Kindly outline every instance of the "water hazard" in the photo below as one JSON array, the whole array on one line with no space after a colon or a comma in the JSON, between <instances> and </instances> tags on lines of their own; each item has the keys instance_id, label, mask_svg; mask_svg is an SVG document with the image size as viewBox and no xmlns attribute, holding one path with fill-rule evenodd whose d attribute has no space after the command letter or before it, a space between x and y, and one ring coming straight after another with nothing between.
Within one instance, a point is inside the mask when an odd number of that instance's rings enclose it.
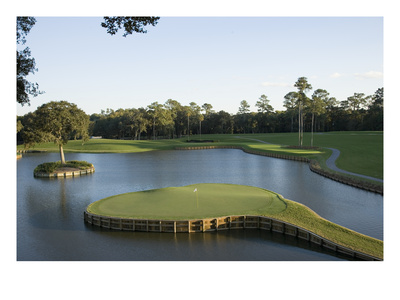
<instances>
[{"instance_id":1,"label":"water hazard","mask_svg":"<svg viewBox=\"0 0 400 300\"><path fill-rule=\"evenodd\" d=\"M182 186L198 183L228 183L255 186L278 192L286 198L305 204L324 218L359 232L383 240L383 196L347 186L310 172L307 164L303 163L247 154L240 150L217 149L213 150L179 151L167 151L127 154L98 154L68 153L66 159L71 160L85 160L94 164L97 170L94 174L75 178L51 179L33 178L33 169L42 162L59 160L58 154L26 154L17 163L17 260L226 260L333 260L344 259L307 242L276 233L253 230L238 230L214 233L196 234L180 234L133 232L122 232L92 227L83 223L83 212L89 204L102 198L116 194L172 186Z\"/></svg>"}]
</instances>

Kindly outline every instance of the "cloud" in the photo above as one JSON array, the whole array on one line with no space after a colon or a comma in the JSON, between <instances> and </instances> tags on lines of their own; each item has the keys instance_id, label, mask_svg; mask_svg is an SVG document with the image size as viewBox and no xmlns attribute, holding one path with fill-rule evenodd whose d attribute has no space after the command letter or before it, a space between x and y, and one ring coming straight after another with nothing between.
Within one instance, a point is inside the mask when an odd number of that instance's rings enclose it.
<instances>
[{"instance_id":1,"label":"cloud","mask_svg":"<svg viewBox=\"0 0 400 300\"><path fill-rule=\"evenodd\" d=\"M368 71L370 72L360 73L355 73L354 76L359 79L370 79L383 78L383 74L382 72L374 71Z\"/></svg>"},{"instance_id":2,"label":"cloud","mask_svg":"<svg viewBox=\"0 0 400 300\"><path fill-rule=\"evenodd\" d=\"M329 76L332 78L338 78L344 76L344 74L341 74L337 72L336 72L331 75Z\"/></svg>"},{"instance_id":3,"label":"cloud","mask_svg":"<svg viewBox=\"0 0 400 300\"><path fill-rule=\"evenodd\" d=\"M262 82L261 85L267 87L291 87L292 85L288 83L282 82Z\"/></svg>"}]
</instances>

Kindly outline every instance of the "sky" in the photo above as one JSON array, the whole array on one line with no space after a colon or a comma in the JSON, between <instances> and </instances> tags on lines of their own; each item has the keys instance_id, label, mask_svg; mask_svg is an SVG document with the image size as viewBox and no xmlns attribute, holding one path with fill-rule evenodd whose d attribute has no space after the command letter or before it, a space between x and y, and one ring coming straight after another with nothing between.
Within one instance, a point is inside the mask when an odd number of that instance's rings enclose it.
<instances>
[{"instance_id":1,"label":"sky","mask_svg":"<svg viewBox=\"0 0 400 300\"><path fill-rule=\"evenodd\" d=\"M355 93L374 94L377 89L383 87L383 17L270 17L248 16L198 17L162 16L155 27L147 26L147 34L136 33L123 38L122 31L111 37L101 25L103 17L36 17L36 23L27 37L26 46L30 48L38 69L35 74L28 77L29 81L38 83L44 94L31 99L31 106L17 104L17 115L23 115L50 101L65 100L74 103L88 114L97 113L107 109L134 108L145 107L153 102L164 103L169 99L178 100L182 105L210 103L215 111L222 110L236 114L242 100L246 100L250 105L250 111L257 111L255 104L262 94L266 95L275 110L284 110L283 103L286 94L297 89L293 86L299 77L306 77L313 88L307 95L320 88L326 90L339 101L345 100Z\"/></svg>"}]
</instances>

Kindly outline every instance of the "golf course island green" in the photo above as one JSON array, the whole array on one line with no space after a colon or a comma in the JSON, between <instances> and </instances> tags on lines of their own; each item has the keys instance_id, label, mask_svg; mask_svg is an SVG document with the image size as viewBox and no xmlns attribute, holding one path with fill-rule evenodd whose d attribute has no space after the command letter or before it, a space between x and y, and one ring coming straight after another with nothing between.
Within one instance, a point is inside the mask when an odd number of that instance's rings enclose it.
<instances>
[{"instance_id":1,"label":"golf course island green","mask_svg":"<svg viewBox=\"0 0 400 300\"><path fill-rule=\"evenodd\" d=\"M198 224L203 231L212 225L215 231L220 229L221 223L229 219L229 223L239 223L231 221L242 219L243 228L248 228L244 220L248 217L253 223L253 228L265 229L262 224L268 218L270 228L273 229L273 221L283 228L280 232L285 233L285 226L293 231L295 236L299 236L299 232L306 233L309 240L309 233L317 235L321 245L326 241L334 243L333 249L338 249L337 245L381 259L383 258L383 241L353 231L324 219L307 207L299 203L284 198L277 193L260 188L248 186L229 184L213 184L203 183L179 187L172 187L114 195L94 202L87 207L84 218L86 222L104 227L113 228L112 222L123 229L123 222L131 222L134 231L137 220L136 231L140 226L149 232L149 223L159 227L155 231L162 231L162 222L176 227L178 223L187 222L190 229L191 222Z\"/></svg>"},{"instance_id":2,"label":"golf course island green","mask_svg":"<svg viewBox=\"0 0 400 300\"><path fill-rule=\"evenodd\" d=\"M241 185L223 184L198 184L181 187L173 187L129 193L112 196L93 203L88 206L87 211L92 214L124 218L149 219L178 220L201 219L232 215L268 215L278 213L286 209L286 205L282 198L277 194L264 189Z\"/></svg>"}]
</instances>

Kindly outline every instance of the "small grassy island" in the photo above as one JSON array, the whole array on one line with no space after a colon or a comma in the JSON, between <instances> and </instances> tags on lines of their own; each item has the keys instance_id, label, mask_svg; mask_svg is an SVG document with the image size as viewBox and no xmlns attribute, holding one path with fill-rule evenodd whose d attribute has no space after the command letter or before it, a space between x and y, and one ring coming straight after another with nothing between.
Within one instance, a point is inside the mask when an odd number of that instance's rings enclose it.
<instances>
[{"instance_id":1,"label":"small grassy island","mask_svg":"<svg viewBox=\"0 0 400 300\"><path fill-rule=\"evenodd\" d=\"M64 164L59 161L57 162L51 162L43 163L37 166L34 170L34 177L60 177L75 176L79 176L85 174L94 173L94 165L85 161L68 161Z\"/></svg>"},{"instance_id":2,"label":"small grassy island","mask_svg":"<svg viewBox=\"0 0 400 300\"><path fill-rule=\"evenodd\" d=\"M310 232L341 246L382 259L383 255L383 242L379 240L358 233L333 223L322 218L304 205L284 198L278 194L261 188L240 185L224 184L197 184L181 187L173 187L136 192L117 195L102 199L89 205L85 214L111 218L143 220L157 220L174 221L216 219L228 216L258 216L271 218Z\"/></svg>"}]
</instances>

